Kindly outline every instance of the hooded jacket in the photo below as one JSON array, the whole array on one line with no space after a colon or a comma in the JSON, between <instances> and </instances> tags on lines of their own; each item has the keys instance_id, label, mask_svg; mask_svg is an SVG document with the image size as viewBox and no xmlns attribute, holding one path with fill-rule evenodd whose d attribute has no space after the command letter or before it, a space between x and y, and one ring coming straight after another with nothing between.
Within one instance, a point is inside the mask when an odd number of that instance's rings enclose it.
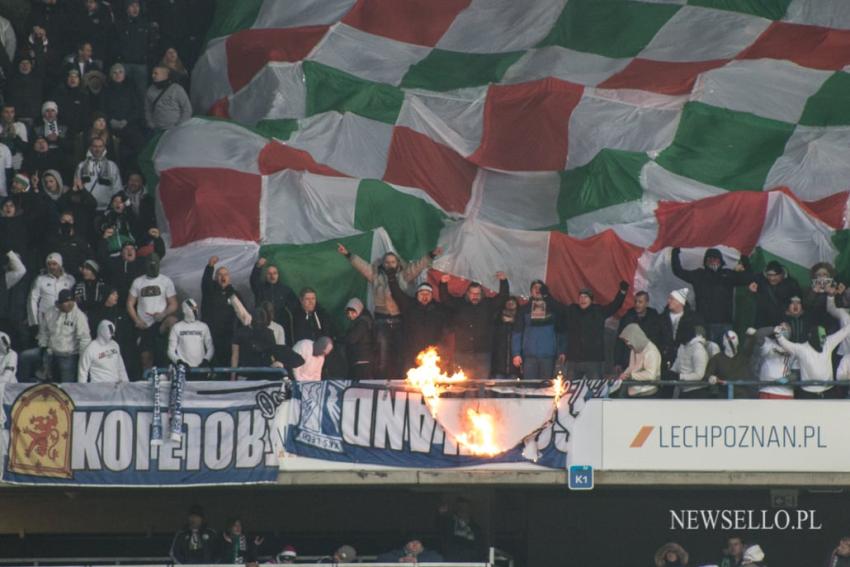
<instances>
[{"instance_id":1,"label":"hooded jacket","mask_svg":"<svg viewBox=\"0 0 850 567\"><path fill-rule=\"evenodd\" d=\"M11 341L9 337L6 333L0 332L0 384L17 383L16 373L17 375L18 355L11 347Z\"/></svg>"},{"instance_id":2,"label":"hooded jacket","mask_svg":"<svg viewBox=\"0 0 850 567\"><path fill-rule=\"evenodd\" d=\"M667 564L665 558L667 553L672 552L676 554L678 558L679 565L686 566L689 562L689 554L680 544L670 542L665 544L658 549L655 554L654 561L656 567L665 567Z\"/></svg>"},{"instance_id":3,"label":"hooded jacket","mask_svg":"<svg viewBox=\"0 0 850 567\"><path fill-rule=\"evenodd\" d=\"M236 318L234 311L228 300L234 294L244 304L241 296L231 284L224 289L213 279L216 267L208 265L205 269L202 278L201 287L202 293L201 310L202 320L208 324L210 331L217 340L230 340L233 334Z\"/></svg>"},{"instance_id":4,"label":"hooded jacket","mask_svg":"<svg viewBox=\"0 0 850 567\"><path fill-rule=\"evenodd\" d=\"M46 314L52 309L61 291L65 289L73 290L75 283L75 278L64 272L56 278L45 271L35 279L30 292L29 298L28 321L29 326L40 325L44 320ZM54 253L47 255L46 261L55 260L62 266L63 262L61 255Z\"/></svg>"},{"instance_id":5,"label":"hooded jacket","mask_svg":"<svg viewBox=\"0 0 850 567\"><path fill-rule=\"evenodd\" d=\"M109 320L102 320L99 325L97 331L97 338L88 345L78 361L78 382L103 383L129 382L129 380L119 346L113 339L115 327Z\"/></svg>"},{"instance_id":6,"label":"hooded jacket","mask_svg":"<svg viewBox=\"0 0 850 567\"><path fill-rule=\"evenodd\" d=\"M623 373L628 380L634 380L655 381L660 379L661 373L661 355L657 348L648 338L638 324L633 323L626 326L618 337L631 344L629 364ZM657 390L657 385L634 385L628 387L628 394L633 397L648 396L655 394Z\"/></svg>"},{"instance_id":7,"label":"hooded jacket","mask_svg":"<svg viewBox=\"0 0 850 567\"><path fill-rule=\"evenodd\" d=\"M679 278L693 286L695 294L696 310L706 324L732 324L733 318L734 288L746 285L753 280L753 274L749 269L749 262L742 256L742 263L747 267L744 271L738 272L725 267L725 262L720 251L714 248L706 250L703 261L703 267L693 270L686 270L682 267L679 248L673 248L672 253L672 271ZM708 260L713 257L720 259L720 268L715 271L708 267Z\"/></svg>"},{"instance_id":8,"label":"hooded jacket","mask_svg":"<svg viewBox=\"0 0 850 567\"><path fill-rule=\"evenodd\" d=\"M688 329L692 329L696 326L701 323L701 318L686 303L682 315L680 319L675 334L673 331L673 325L671 320L669 307L665 307L659 317L660 331L659 342L658 347L663 357L666 364L672 364L675 358L678 346L690 340L689 336L686 340L682 334Z\"/></svg>"},{"instance_id":9,"label":"hooded jacket","mask_svg":"<svg viewBox=\"0 0 850 567\"><path fill-rule=\"evenodd\" d=\"M375 314L394 316L400 315L401 311L393 298L389 288L388 275L381 262L374 264L370 264L355 254L351 254L349 260L354 268L371 284L372 288ZM399 257L399 273L395 276L402 290L406 291L409 285L414 282L421 272L431 266L431 256L427 254L415 262L405 263Z\"/></svg>"},{"instance_id":10,"label":"hooded jacket","mask_svg":"<svg viewBox=\"0 0 850 567\"><path fill-rule=\"evenodd\" d=\"M791 376L791 355L783 349L774 337L766 335L759 349L761 361L758 376L760 382L769 382L788 381ZM760 392L772 395L793 399L794 395L793 388L786 386L760 386Z\"/></svg>"},{"instance_id":11,"label":"hooded jacket","mask_svg":"<svg viewBox=\"0 0 850 567\"><path fill-rule=\"evenodd\" d=\"M116 163L108 159L106 149L101 158L96 158L89 149L86 154L86 158L78 164L75 173L75 178L81 181L85 190L89 192L95 199L97 204L97 210L106 210L109 205L112 195L123 188L119 167Z\"/></svg>"},{"instance_id":12,"label":"hooded jacket","mask_svg":"<svg viewBox=\"0 0 850 567\"><path fill-rule=\"evenodd\" d=\"M441 343L446 325L447 314L445 308L433 298L427 305L423 305L415 298L404 292L399 284L397 277L394 275L388 278L388 284L394 301L402 315L402 332L403 350L402 357L404 368L413 367L417 354L429 346L436 346Z\"/></svg>"},{"instance_id":13,"label":"hooded jacket","mask_svg":"<svg viewBox=\"0 0 850 567\"><path fill-rule=\"evenodd\" d=\"M786 276L776 287L769 284L764 274L757 275L754 280L758 287L756 294L756 312L755 327L759 328L768 326L772 327L778 325L784 318L787 305L791 297L802 297L802 293L798 282L787 274L787 271L782 268Z\"/></svg>"},{"instance_id":14,"label":"hooded jacket","mask_svg":"<svg viewBox=\"0 0 850 567\"><path fill-rule=\"evenodd\" d=\"M374 358L375 346L373 335L373 328L374 324L372 316L359 299L353 298L346 304L346 309L352 309L357 313L357 317L353 320L344 338L347 360L350 372L356 366L372 364Z\"/></svg>"},{"instance_id":15,"label":"hooded jacket","mask_svg":"<svg viewBox=\"0 0 850 567\"><path fill-rule=\"evenodd\" d=\"M705 340L702 336L691 333L692 338L687 342L678 346L676 358L671 368L672 371L678 374L678 379L682 381L695 382L700 382L703 384L692 386L681 386L681 392L690 392L698 390L708 385L705 381L705 373L709 359Z\"/></svg>"},{"instance_id":16,"label":"hooded jacket","mask_svg":"<svg viewBox=\"0 0 850 567\"><path fill-rule=\"evenodd\" d=\"M54 306L45 314L44 321L39 327L38 342L40 347L45 348L55 354L69 355L83 353L91 341L91 337L87 319L84 313L74 304L72 310L66 314Z\"/></svg>"},{"instance_id":17,"label":"hooded jacket","mask_svg":"<svg viewBox=\"0 0 850 567\"><path fill-rule=\"evenodd\" d=\"M324 309L317 302L314 310L308 314L303 308L300 303L296 305L292 313L293 323L293 331L291 337L291 342L296 343L304 339L315 340L321 336L336 336L332 322Z\"/></svg>"},{"instance_id":18,"label":"hooded jacket","mask_svg":"<svg viewBox=\"0 0 850 567\"><path fill-rule=\"evenodd\" d=\"M756 343L755 329L748 329L743 344L739 344L738 334L728 330L723 339L722 351L710 358L706 374L709 378L713 376L728 382L741 381L748 381L753 379L753 375L751 362ZM752 388L736 386L734 392L735 398L752 398Z\"/></svg>"},{"instance_id":19,"label":"hooded jacket","mask_svg":"<svg viewBox=\"0 0 850 567\"><path fill-rule=\"evenodd\" d=\"M801 376L801 382L810 381L830 381L834 379L832 361L832 352L842 341L850 335L850 325L846 325L838 331L827 336L819 352L809 343L793 343L780 334L776 340L783 350L797 357L800 366ZM832 386L802 386L803 391L817 394L829 390Z\"/></svg>"},{"instance_id":20,"label":"hooded jacket","mask_svg":"<svg viewBox=\"0 0 850 567\"><path fill-rule=\"evenodd\" d=\"M646 311L643 316L639 316L634 308L630 308L619 321L617 335L630 323L637 323L648 337L650 341L660 348L661 322L658 312L653 308L647 307ZM629 355L629 350L621 340L616 340L614 350L614 363L624 368L628 365Z\"/></svg>"},{"instance_id":21,"label":"hooded jacket","mask_svg":"<svg viewBox=\"0 0 850 567\"><path fill-rule=\"evenodd\" d=\"M207 324L197 319L196 311L197 305L194 300L188 299L181 304L183 319L175 324L170 331L169 336L167 353L170 360L175 363L182 361L192 367L197 367L212 360L215 352L212 337Z\"/></svg>"}]
</instances>

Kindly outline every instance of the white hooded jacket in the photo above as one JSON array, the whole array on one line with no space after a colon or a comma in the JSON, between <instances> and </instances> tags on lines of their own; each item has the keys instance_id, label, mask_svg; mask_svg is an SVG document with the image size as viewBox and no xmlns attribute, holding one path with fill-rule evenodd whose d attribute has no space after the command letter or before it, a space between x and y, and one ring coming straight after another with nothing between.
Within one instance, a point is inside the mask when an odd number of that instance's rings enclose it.
<instances>
[{"instance_id":1,"label":"white hooded jacket","mask_svg":"<svg viewBox=\"0 0 850 567\"><path fill-rule=\"evenodd\" d=\"M75 180L79 179L83 186L97 201L97 210L102 211L106 210L113 195L123 189L120 171L116 163L107 158L106 150L101 158L95 158L89 149L86 155L86 159L78 164L75 174Z\"/></svg>"},{"instance_id":2,"label":"white hooded jacket","mask_svg":"<svg viewBox=\"0 0 850 567\"><path fill-rule=\"evenodd\" d=\"M44 324L40 325L38 339L39 346L46 348L53 353L65 355L78 354L83 353L91 341L89 323L85 315L75 303L71 312L65 313L55 306L46 314Z\"/></svg>"},{"instance_id":3,"label":"white hooded jacket","mask_svg":"<svg viewBox=\"0 0 850 567\"><path fill-rule=\"evenodd\" d=\"M97 338L88 345L77 366L77 382L90 382L94 384L107 384L121 382L129 382L130 380L127 376L127 370L124 365L124 360L121 356L121 350L116 342L112 338L115 334L115 325L104 319L97 327Z\"/></svg>"},{"instance_id":4,"label":"white hooded jacket","mask_svg":"<svg viewBox=\"0 0 850 567\"><path fill-rule=\"evenodd\" d=\"M678 373L679 380L695 382L704 381L709 358L705 343L705 339L701 336L697 335L686 344L678 346L676 359L671 368L672 371ZM681 386L681 392L689 392L697 390L708 385L706 381L703 385L687 386Z\"/></svg>"},{"instance_id":5,"label":"white hooded jacket","mask_svg":"<svg viewBox=\"0 0 850 567\"><path fill-rule=\"evenodd\" d=\"M767 336L760 349L761 361L758 374L760 382L773 382L790 379L791 375L791 368L792 356L784 350L774 338ZM794 395L792 386L765 386L760 388L760 392L793 400Z\"/></svg>"},{"instance_id":6,"label":"white hooded jacket","mask_svg":"<svg viewBox=\"0 0 850 567\"><path fill-rule=\"evenodd\" d=\"M0 332L0 383L17 383L16 375L17 371L18 359L17 353L11 349L11 342L9 337L6 333Z\"/></svg>"},{"instance_id":7,"label":"white hooded jacket","mask_svg":"<svg viewBox=\"0 0 850 567\"><path fill-rule=\"evenodd\" d=\"M819 352L808 343L794 343L783 336L778 336L777 341L782 348L789 353L796 356L800 364L801 376L801 382L810 381L827 381L834 380L832 362L832 352L846 337L850 336L850 325L846 325L836 332L827 336ZM803 386L802 389L811 393L821 393L829 389L833 386Z\"/></svg>"},{"instance_id":8,"label":"white hooded jacket","mask_svg":"<svg viewBox=\"0 0 850 567\"><path fill-rule=\"evenodd\" d=\"M212 338L207 324L197 319L197 303L190 298L185 300L180 306L183 313L183 319L174 325L169 333L168 352L169 359L173 362L183 361L191 367L200 366L204 360L211 361L214 355L214 347Z\"/></svg>"},{"instance_id":9,"label":"white hooded jacket","mask_svg":"<svg viewBox=\"0 0 850 567\"><path fill-rule=\"evenodd\" d=\"M630 355L629 364L623 373L623 377L628 380L656 381L660 379L661 371L661 355L657 347L646 336L642 329L635 323L631 323L624 328L620 336L630 347ZM632 397L647 396L656 394L658 387L654 385L634 385L628 387L628 395Z\"/></svg>"},{"instance_id":10,"label":"white hooded jacket","mask_svg":"<svg viewBox=\"0 0 850 567\"><path fill-rule=\"evenodd\" d=\"M73 289L75 284L75 277L63 272L60 276L56 277L48 273L44 273L36 277L30 292L28 308L28 322L29 326L42 325L46 315L53 308L61 290ZM47 256L46 261L56 261L61 267L64 263L61 255L57 253L52 253Z\"/></svg>"}]
</instances>

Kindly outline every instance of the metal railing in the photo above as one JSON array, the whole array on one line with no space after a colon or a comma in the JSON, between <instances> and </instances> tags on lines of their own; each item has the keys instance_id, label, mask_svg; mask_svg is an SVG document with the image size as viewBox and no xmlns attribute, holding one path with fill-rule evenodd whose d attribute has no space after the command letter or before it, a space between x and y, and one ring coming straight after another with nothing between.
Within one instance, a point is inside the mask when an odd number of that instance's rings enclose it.
<instances>
[{"instance_id":1,"label":"metal railing","mask_svg":"<svg viewBox=\"0 0 850 567\"><path fill-rule=\"evenodd\" d=\"M759 388L772 387L783 387L795 390L811 386L850 386L850 380L831 380L781 381L763 381L757 380L735 381L719 381L714 384L704 381L660 380L649 381L635 380L622 380L620 384L620 388L617 394L630 386L655 386L665 388L687 387L708 392L714 390L725 389L727 400L735 399L735 388L753 388L753 393L757 394ZM637 400L652 397L650 396L623 396L623 399L632 399ZM610 392L606 389L604 398L611 398ZM614 378L609 380L613 385L616 381Z\"/></svg>"}]
</instances>

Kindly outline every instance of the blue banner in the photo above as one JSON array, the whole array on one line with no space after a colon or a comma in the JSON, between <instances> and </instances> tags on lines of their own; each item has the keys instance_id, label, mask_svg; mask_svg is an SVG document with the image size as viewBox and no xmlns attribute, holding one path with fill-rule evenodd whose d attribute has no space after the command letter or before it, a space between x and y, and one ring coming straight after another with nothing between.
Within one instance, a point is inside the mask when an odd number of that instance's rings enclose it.
<instances>
[{"instance_id":1,"label":"blue banner","mask_svg":"<svg viewBox=\"0 0 850 567\"><path fill-rule=\"evenodd\" d=\"M2 436L3 482L30 484L121 486L212 485L275 482L278 474L277 453L273 446L275 414L283 399L280 382L195 382L186 384L182 402L182 428L160 442L152 442L151 432L154 416L152 385L145 383L101 384L13 384L2 386ZM167 432L169 423L168 406L170 383L162 380L159 398L163 400L162 417Z\"/></svg>"},{"instance_id":2,"label":"blue banner","mask_svg":"<svg viewBox=\"0 0 850 567\"><path fill-rule=\"evenodd\" d=\"M583 380L569 383L559 399L553 399L551 388L523 387L514 382L504 386L476 387L442 397L436 402L425 400L420 392L404 384L373 381L329 381L302 383L294 385L289 416L283 432L286 453L304 458L350 463L413 468L461 467L502 463L533 464L545 467L562 469L566 467L572 426L588 398L604 396L608 382ZM471 410L494 414L501 449L496 454L478 454L463 441L464 416Z\"/></svg>"}]
</instances>

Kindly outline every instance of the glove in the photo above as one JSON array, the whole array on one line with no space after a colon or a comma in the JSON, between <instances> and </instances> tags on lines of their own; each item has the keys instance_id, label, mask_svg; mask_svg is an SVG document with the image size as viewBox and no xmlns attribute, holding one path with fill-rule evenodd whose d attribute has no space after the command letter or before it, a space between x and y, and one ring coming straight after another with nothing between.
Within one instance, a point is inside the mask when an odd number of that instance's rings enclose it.
<instances>
[{"instance_id":1,"label":"glove","mask_svg":"<svg viewBox=\"0 0 850 567\"><path fill-rule=\"evenodd\" d=\"M619 283L619 287L620 291L624 293L628 291L630 286L629 285L626 281L622 281Z\"/></svg>"}]
</instances>

